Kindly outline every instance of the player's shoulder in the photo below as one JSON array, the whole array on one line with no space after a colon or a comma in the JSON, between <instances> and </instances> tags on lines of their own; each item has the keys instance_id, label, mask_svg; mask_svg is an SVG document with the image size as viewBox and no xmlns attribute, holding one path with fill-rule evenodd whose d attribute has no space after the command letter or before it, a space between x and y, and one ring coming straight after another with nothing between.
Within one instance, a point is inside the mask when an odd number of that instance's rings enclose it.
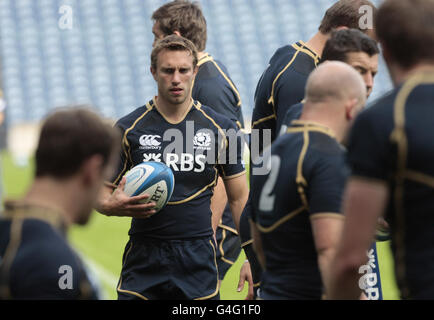
<instances>
[{"instance_id":1,"label":"player's shoulder","mask_svg":"<svg viewBox=\"0 0 434 320\"><path fill-rule=\"evenodd\" d=\"M318 153L322 153L326 155L334 155L341 156L345 151L344 147L336 140L332 133L320 132L314 131L309 132L309 146L308 144L309 149L313 151Z\"/></svg>"},{"instance_id":2,"label":"player's shoulder","mask_svg":"<svg viewBox=\"0 0 434 320\"><path fill-rule=\"evenodd\" d=\"M209 55L206 56L207 61L200 65L195 81L193 89L193 92L199 94L204 100L208 100L207 97L218 97L230 91L234 91L234 95L238 95L238 91L232 81L228 71L226 67L223 63ZM193 93L194 98L201 101L200 97L195 97Z\"/></svg>"},{"instance_id":3,"label":"player's shoulder","mask_svg":"<svg viewBox=\"0 0 434 320\"><path fill-rule=\"evenodd\" d=\"M78 263L77 259L71 247L61 232L45 222L38 219L24 219L20 239L20 246L13 259L14 268L12 273L14 281L13 286L19 294L27 295L26 291L31 295L35 288L40 288L43 293L50 291L55 291L59 288L57 284L62 274L68 270L72 274L80 269ZM61 293L58 291L56 295Z\"/></svg>"},{"instance_id":4,"label":"player's shoulder","mask_svg":"<svg viewBox=\"0 0 434 320\"><path fill-rule=\"evenodd\" d=\"M359 116L368 117L388 116L393 111L396 99L398 94L399 94L400 88L395 88L380 97L369 103L365 109L361 112Z\"/></svg>"},{"instance_id":5,"label":"player's shoulder","mask_svg":"<svg viewBox=\"0 0 434 320\"><path fill-rule=\"evenodd\" d=\"M399 92L399 88L396 88L377 99L367 105L363 111L356 117L353 127L351 131L354 132L360 132L362 134L368 130L371 131L389 131L392 129L394 113L394 108L397 96Z\"/></svg>"},{"instance_id":6,"label":"player's shoulder","mask_svg":"<svg viewBox=\"0 0 434 320\"><path fill-rule=\"evenodd\" d=\"M148 110L152 108L151 103L152 105L152 101L148 103L147 104L137 108L131 112L124 116L119 119L115 124L123 129L125 129L129 127L134 124L134 122L145 114Z\"/></svg>"},{"instance_id":7,"label":"player's shoulder","mask_svg":"<svg viewBox=\"0 0 434 320\"><path fill-rule=\"evenodd\" d=\"M287 44L289 45L285 45L277 49L271 59L271 62L279 60L283 58L290 58L296 53L296 49L295 49L293 44Z\"/></svg>"},{"instance_id":8,"label":"player's shoulder","mask_svg":"<svg viewBox=\"0 0 434 320\"><path fill-rule=\"evenodd\" d=\"M216 59L214 59L211 55L207 54L204 58L204 62L199 65L198 73L196 77L196 79L202 80L215 79L220 77L221 75L221 71L227 74L227 69L224 64L220 61Z\"/></svg>"},{"instance_id":9,"label":"player's shoulder","mask_svg":"<svg viewBox=\"0 0 434 320\"><path fill-rule=\"evenodd\" d=\"M61 230L44 221L37 219L25 219L23 223L22 238L24 243L32 246L36 250L32 250L35 255L40 256L44 254L51 257L49 259L43 259L43 261L74 261L74 255L72 250Z\"/></svg>"},{"instance_id":10,"label":"player's shoulder","mask_svg":"<svg viewBox=\"0 0 434 320\"><path fill-rule=\"evenodd\" d=\"M222 128L222 129L225 128L229 129L230 128L234 128L235 126L232 120L226 116L222 114L217 112L212 108L208 106L202 104L195 100L194 105L197 111L200 116L205 118L212 123Z\"/></svg>"},{"instance_id":11,"label":"player's shoulder","mask_svg":"<svg viewBox=\"0 0 434 320\"><path fill-rule=\"evenodd\" d=\"M291 106L288 108L285 114L284 120L284 124L289 125L290 125L291 121L296 120L299 118L302 112L303 106L304 105L303 102L301 102Z\"/></svg>"}]
</instances>

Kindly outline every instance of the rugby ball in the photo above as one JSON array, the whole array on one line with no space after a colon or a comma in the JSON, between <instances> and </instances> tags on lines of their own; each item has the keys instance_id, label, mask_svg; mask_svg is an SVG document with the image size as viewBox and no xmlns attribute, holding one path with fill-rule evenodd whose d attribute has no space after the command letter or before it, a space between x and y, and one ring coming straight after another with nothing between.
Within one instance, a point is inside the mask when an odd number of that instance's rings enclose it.
<instances>
[{"instance_id":1,"label":"rugby ball","mask_svg":"<svg viewBox=\"0 0 434 320\"><path fill-rule=\"evenodd\" d=\"M156 206L155 208L156 212L160 211L167 203L170 199L174 188L174 176L172 170L162 162L145 162L135 166L125 174L126 180L124 191L128 196L136 196L144 194L149 194L150 196L144 203L151 201L155 202Z\"/></svg>"}]
</instances>

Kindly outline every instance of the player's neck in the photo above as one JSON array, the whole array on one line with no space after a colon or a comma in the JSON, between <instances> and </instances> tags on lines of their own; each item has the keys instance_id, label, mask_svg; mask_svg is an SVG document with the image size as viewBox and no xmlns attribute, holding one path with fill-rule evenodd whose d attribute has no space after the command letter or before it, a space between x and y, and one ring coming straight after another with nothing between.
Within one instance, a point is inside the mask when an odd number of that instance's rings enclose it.
<instances>
[{"instance_id":1,"label":"player's neck","mask_svg":"<svg viewBox=\"0 0 434 320\"><path fill-rule=\"evenodd\" d=\"M317 32L310 40L306 42L306 46L312 51L321 57L323 52L324 47L329 37L329 36L320 32Z\"/></svg>"},{"instance_id":2,"label":"player's neck","mask_svg":"<svg viewBox=\"0 0 434 320\"><path fill-rule=\"evenodd\" d=\"M414 66L409 69L405 69L395 66L390 66L389 69L395 86L397 86L403 83L410 78L416 74L423 73L434 73L434 63L421 63L415 66Z\"/></svg>"},{"instance_id":3,"label":"player's neck","mask_svg":"<svg viewBox=\"0 0 434 320\"><path fill-rule=\"evenodd\" d=\"M309 105L306 109L306 103L305 103L303 112L299 119L299 120L314 123L320 126L325 127L329 130L332 136L340 143L342 143L344 136L343 130L341 129L335 116L330 116L330 112L319 112L314 109L309 110Z\"/></svg>"},{"instance_id":4,"label":"player's neck","mask_svg":"<svg viewBox=\"0 0 434 320\"><path fill-rule=\"evenodd\" d=\"M25 196L23 200L28 203L38 206L49 208L61 213L67 226L71 225L74 221L74 214L76 209L76 199L70 196L70 195L75 193L70 192L71 187L63 181L62 183L53 179L47 178L36 178Z\"/></svg>"},{"instance_id":5,"label":"player's neck","mask_svg":"<svg viewBox=\"0 0 434 320\"><path fill-rule=\"evenodd\" d=\"M187 98L183 103L179 104L173 104L160 97L162 96L157 96L155 99L156 108L165 119L170 123L176 124L182 121L191 108L193 101L192 97Z\"/></svg>"}]
</instances>

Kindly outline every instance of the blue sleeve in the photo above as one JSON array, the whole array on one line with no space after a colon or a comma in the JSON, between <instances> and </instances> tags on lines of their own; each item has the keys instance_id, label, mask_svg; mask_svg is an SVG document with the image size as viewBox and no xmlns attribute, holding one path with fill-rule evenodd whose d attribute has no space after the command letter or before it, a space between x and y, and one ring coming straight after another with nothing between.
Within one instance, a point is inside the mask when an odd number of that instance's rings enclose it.
<instances>
[{"instance_id":1,"label":"blue sleeve","mask_svg":"<svg viewBox=\"0 0 434 320\"><path fill-rule=\"evenodd\" d=\"M126 140L127 138L125 135L125 128L118 122L114 125L116 126L120 129L122 138L121 147L121 149L119 155L118 165L114 173L109 181L111 183L115 185L119 184L120 181L131 165L131 163L130 159L128 155L128 148Z\"/></svg>"},{"instance_id":2,"label":"blue sleeve","mask_svg":"<svg viewBox=\"0 0 434 320\"><path fill-rule=\"evenodd\" d=\"M309 212L311 216L318 213L341 213L341 207L343 194L348 173L344 160L344 154L328 156L323 155L319 156L308 179L307 196L309 207Z\"/></svg>"},{"instance_id":3,"label":"blue sleeve","mask_svg":"<svg viewBox=\"0 0 434 320\"><path fill-rule=\"evenodd\" d=\"M225 131L226 135L225 140L225 147L223 152L220 156L218 168L219 174L223 179L229 179L241 175L245 173L245 168L243 156L244 144L243 132L232 122L227 119L225 122Z\"/></svg>"}]
</instances>

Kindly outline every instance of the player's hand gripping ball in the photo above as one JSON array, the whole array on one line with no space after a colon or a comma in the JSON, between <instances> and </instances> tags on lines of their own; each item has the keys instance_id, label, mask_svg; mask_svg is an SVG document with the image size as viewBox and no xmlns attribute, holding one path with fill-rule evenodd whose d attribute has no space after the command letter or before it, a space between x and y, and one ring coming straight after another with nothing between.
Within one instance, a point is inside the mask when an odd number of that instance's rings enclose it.
<instances>
[{"instance_id":1,"label":"player's hand gripping ball","mask_svg":"<svg viewBox=\"0 0 434 320\"><path fill-rule=\"evenodd\" d=\"M125 174L126 180L124 191L128 196L135 196L144 194L148 194L151 196L144 202L152 201L156 203L155 210L157 212L161 210L167 203L170 199L173 192L175 182L173 173L171 169L163 163L159 162L144 162L137 165L131 169Z\"/></svg>"}]
</instances>

